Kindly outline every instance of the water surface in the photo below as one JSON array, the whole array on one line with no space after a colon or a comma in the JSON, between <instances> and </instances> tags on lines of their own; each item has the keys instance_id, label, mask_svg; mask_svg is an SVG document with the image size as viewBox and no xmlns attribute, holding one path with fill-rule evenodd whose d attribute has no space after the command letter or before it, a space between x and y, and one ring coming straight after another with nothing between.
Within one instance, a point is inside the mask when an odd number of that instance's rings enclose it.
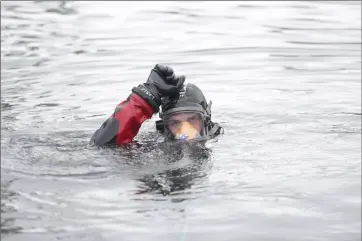
<instances>
[{"instance_id":1,"label":"water surface","mask_svg":"<svg viewBox=\"0 0 362 241\"><path fill-rule=\"evenodd\" d=\"M312 1L260 2L90 2L4 1L1 5L1 237L5 240L234 240L357 241L361 238L361 2ZM157 115L143 125L136 143L125 149L103 149L87 145L92 134L113 111L116 105L128 96L132 87L145 81L151 69L157 62L172 66L176 73L187 75L187 80L201 87L207 99L213 101L212 118L224 127L225 135L207 144L210 153L195 157L187 151L179 157L169 157L153 145Z\"/></svg>"}]
</instances>

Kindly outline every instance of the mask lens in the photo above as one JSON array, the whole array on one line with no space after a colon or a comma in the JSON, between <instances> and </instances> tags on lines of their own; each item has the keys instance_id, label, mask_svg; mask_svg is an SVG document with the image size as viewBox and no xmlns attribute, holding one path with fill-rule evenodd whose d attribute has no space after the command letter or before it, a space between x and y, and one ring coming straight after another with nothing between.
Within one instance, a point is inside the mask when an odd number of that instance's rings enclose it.
<instances>
[{"instance_id":1,"label":"mask lens","mask_svg":"<svg viewBox=\"0 0 362 241\"><path fill-rule=\"evenodd\" d=\"M175 113L166 117L165 118L165 126L169 132L173 135L175 139L179 139L186 140L194 139L201 136L202 130L204 125L202 116L200 113L190 112L178 112L180 113Z\"/></svg>"}]
</instances>

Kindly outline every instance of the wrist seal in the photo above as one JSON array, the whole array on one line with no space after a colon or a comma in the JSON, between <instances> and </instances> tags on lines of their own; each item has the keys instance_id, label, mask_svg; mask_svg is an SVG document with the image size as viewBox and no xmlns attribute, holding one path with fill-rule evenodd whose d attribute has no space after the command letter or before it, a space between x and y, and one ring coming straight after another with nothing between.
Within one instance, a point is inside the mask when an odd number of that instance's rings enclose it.
<instances>
[{"instance_id":1,"label":"wrist seal","mask_svg":"<svg viewBox=\"0 0 362 241\"><path fill-rule=\"evenodd\" d=\"M132 92L137 94L138 95L148 103L149 103L152 108L155 112L156 114L159 110L159 106L161 105L161 100L156 96L150 92L148 88L141 84L141 85L132 88Z\"/></svg>"}]
</instances>

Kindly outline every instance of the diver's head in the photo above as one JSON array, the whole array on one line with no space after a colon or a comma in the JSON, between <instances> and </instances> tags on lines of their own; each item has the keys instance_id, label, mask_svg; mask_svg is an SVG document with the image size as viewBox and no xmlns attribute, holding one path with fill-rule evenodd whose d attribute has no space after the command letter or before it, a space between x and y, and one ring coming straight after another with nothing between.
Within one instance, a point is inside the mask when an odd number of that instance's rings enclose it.
<instances>
[{"instance_id":1,"label":"diver's head","mask_svg":"<svg viewBox=\"0 0 362 241\"><path fill-rule=\"evenodd\" d=\"M162 100L160 116L162 120L157 123L158 127L156 126L158 130L162 131L165 137L165 140L173 140L177 139L186 141L195 140L201 140L206 139L212 126L211 117L211 102L207 105L206 99L200 89L195 84L188 83L182 90L178 96L174 97L167 97Z\"/></svg>"}]
</instances>

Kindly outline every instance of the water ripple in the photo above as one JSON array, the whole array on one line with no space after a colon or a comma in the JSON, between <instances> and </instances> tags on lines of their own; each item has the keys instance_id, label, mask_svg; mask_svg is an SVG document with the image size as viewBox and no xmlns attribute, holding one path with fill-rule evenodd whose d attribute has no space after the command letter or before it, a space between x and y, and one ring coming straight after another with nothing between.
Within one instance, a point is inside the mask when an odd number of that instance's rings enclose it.
<instances>
[{"instance_id":1,"label":"water ripple","mask_svg":"<svg viewBox=\"0 0 362 241\"><path fill-rule=\"evenodd\" d=\"M10 240L120 240L198 240L287 240L342 240L360 240L361 186L361 5L360 1L220 2L125 2L37 1L30 2L2 1L1 6L1 201L1 237ZM225 136L207 144L208 150L175 150L159 143L162 138L154 129L157 116L145 122L134 144L119 148L101 148L88 146L91 135L113 111L115 106L129 95L131 88L146 80L150 70L157 62L171 65L177 74L186 74L187 80L200 86L208 99L213 101L213 118L225 127Z\"/></svg>"}]
</instances>

